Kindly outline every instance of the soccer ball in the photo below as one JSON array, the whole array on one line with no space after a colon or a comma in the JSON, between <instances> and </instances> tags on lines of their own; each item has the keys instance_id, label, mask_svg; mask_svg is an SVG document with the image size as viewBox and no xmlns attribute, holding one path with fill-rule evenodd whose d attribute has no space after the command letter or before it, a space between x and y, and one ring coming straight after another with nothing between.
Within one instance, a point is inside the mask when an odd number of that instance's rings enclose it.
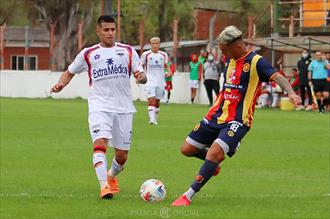
<instances>
[{"instance_id":1,"label":"soccer ball","mask_svg":"<svg viewBox=\"0 0 330 219\"><path fill-rule=\"evenodd\" d=\"M165 185L159 180L155 179L149 179L142 184L140 188L140 196L144 201L149 202L159 202L165 199L166 193Z\"/></svg>"}]
</instances>

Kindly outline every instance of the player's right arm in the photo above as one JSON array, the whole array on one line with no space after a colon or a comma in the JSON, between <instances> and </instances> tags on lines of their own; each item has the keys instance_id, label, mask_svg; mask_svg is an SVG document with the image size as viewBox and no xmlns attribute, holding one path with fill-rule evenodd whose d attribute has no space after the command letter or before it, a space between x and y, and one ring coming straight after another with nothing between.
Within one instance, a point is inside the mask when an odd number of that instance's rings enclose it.
<instances>
[{"instance_id":1,"label":"player's right arm","mask_svg":"<svg viewBox=\"0 0 330 219\"><path fill-rule=\"evenodd\" d=\"M70 73L69 70L64 71L60 77L59 81L51 88L51 92L57 93L61 91L68 83L69 85L69 83L74 76L74 74Z\"/></svg>"},{"instance_id":2,"label":"player's right arm","mask_svg":"<svg viewBox=\"0 0 330 219\"><path fill-rule=\"evenodd\" d=\"M77 55L72 63L71 63L66 71L62 73L58 82L51 88L51 92L57 93L61 91L66 85L68 85L72 78L74 77L75 73L78 73L89 70L85 59L84 58L84 54L86 50L87 49L84 49Z\"/></svg>"}]
</instances>

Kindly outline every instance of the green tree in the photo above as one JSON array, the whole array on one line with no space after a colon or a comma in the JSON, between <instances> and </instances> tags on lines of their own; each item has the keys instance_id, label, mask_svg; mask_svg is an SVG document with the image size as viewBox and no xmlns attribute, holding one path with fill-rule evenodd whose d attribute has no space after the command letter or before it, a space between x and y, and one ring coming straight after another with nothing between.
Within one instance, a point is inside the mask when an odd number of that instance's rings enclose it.
<instances>
[{"instance_id":1,"label":"green tree","mask_svg":"<svg viewBox=\"0 0 330 219\"><path fill-rule=\"evenodd\" d=\"M56 66L56 70L64 70L78 52L78 42L77 38L78 30L78 24L83 21L83 33L87 33L93 18L94 6L97 0L72 0L68 1L64 0L56 0L52 1L44 0L25 0L24 8L28 11L28 18L35 23L40 23L50 29L51 24L55 24L55 47L52 61Z\"/></svg>"},{"instance_id":2,"label":"green tree","mask_svg":"<svg viewBox=\"0 0 330 219\"><path fill-rule=\"evenodd\" d=\"M269 36L270 34L270 19L271 21L270 12L270 8L271 0L241 0L239 1L233 0L229 1L228 2L230 6L231 6L234 11L238 11L238 15L240 18L242 22L240 27L244 33L247 33L248 19L249 16L254 16L255 23L257 27L257 35L262 37Z\"/></svg>"},{"instance_id":3,"label":"green tree","mask_svg":"<svg viewBox=\"0 0 330 219\"><path fill-rule=\"evenodd\" d=\"M21 6L20 8L20 0L1 0L0 3L0 25L6 24L7 25L20 25L18 24L24 25L28 24L27 20L26 19L26 15L24 9L23 11ZM23 13L23 17L22 15Z\"/></svg>"},{"instance_id":4,"label":"green tree","mask_svg":"<svg viewBox=\"0 0 330 219\"><path fill-rule=\"evenodd\" d=\"M121 0L121 9L123 15L121 29L122 41L132 44L139 44L139 25L142 20L144 21L145 29L144 34L146 39L156 35L160 37L162 41L171 41L173 35L172 30L174 18L179 18L178 34L182 40L182 38L191 40L194 26L193 13L193 5L190 0L136 0L135 1L129 0ZM112 7L116 9L116 6Z\"/></svg>"},{"instance_id":5,"label":"green tree","mask_svg":"<svg viewBox=\"0 0 330 219\"><path fill-rule=\"evenodd\" d=\"M159 5L157 13L158 15L158 22L159 26L158 33L161 38L165 41L168 41L172 39L172 25L175 18L179 19L179 23L178 34L181 38L187 38L191 40L194 27L194 23L193 14L194 9L193 5L190 0L173 0L169 1L165 0L155 0Z\"/></svg>"}]
</instances>

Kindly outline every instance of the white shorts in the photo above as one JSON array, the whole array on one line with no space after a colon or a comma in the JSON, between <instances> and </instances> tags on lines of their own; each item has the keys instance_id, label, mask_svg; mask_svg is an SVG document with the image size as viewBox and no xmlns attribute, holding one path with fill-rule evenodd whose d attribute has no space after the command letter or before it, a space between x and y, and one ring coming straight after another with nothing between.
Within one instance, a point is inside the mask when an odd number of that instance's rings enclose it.
<instances>
[{"instance_id":1,"label":"white shorts","mask_svg":"<svg viewBox=\"0 0 330 219\"><path fill-rule=\"evenodd\" d=\"M189 87L192 88L199 88L199 80L189 80Z\"/></svg>"},{"instance_id":2,"label":"white shorts","mask_svg":"<svg viewBox=\"0 0 330 219\"><path fill-rule=\"evenodd\" d=\"M164 86L145 86L145 90L147 94L147 98L155 97L155 98L160 100L161 99L163 98L165 93L165 89Z\"/></svg>"},{"instance_id":3,"label":"white shorts","mask_svg":"<svg viewBox=\"0 0 330 219\"><path fill-rule=\"evenodd\" d=\"M94 143L97 139L104 138L108 139L108 145L118 149L125 150L129 150L130 148L132 137L132 129L133 113L123 113L101 112L91 112L88 117L90 134L93 142Z\"/></svg>"}]
</instances>

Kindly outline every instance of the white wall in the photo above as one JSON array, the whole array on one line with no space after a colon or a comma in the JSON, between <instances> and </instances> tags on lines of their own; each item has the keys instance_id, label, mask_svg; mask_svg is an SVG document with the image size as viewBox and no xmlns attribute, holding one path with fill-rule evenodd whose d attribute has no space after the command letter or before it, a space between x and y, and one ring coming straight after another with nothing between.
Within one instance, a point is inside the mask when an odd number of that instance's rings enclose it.
<instances>
[{"instance_id":1,"label":"white wall","mask_svg":"<svg viewBox=\"0 0 330 219\"><path fill-rule=\"evenodd\" d=\"M49 91L52 85L57 82L60 76L61 72L39 71L20 71L2 70L0 73L0 96L5 97L14 97L37 98L45 98L50 96L54 98L73 98L80 97L86 99L88 95L88 77L86 72L75 76L71 82L62 92L55 94L50 94ZM188 87L189 75L188 73L180 73L176 72L173 77L173 88L170 101L172 103L190 103L190 88ZM137 85L132 77L131 85L132 83L132 89L133 99L147 100L142 85ZM208 104L208 101L204 85L201 83L196 95L195 103Z\"/></svg>"}]
</instances>

